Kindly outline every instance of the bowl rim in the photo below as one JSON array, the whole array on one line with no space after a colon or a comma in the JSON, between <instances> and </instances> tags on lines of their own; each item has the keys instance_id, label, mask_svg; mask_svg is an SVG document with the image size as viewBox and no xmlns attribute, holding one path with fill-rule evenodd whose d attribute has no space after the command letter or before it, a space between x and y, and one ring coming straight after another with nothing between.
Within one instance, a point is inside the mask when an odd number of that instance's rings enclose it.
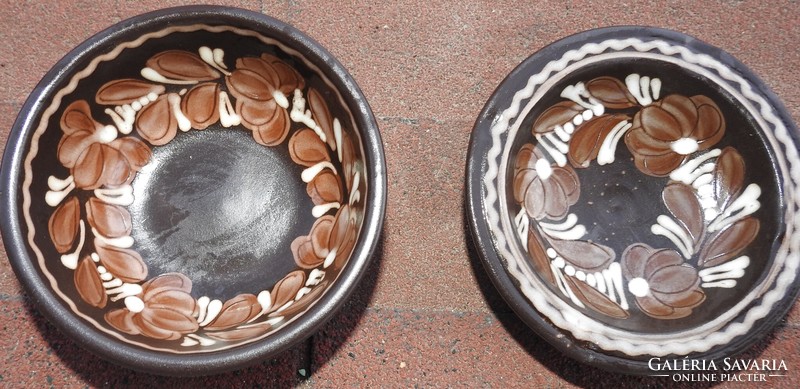
<instances>
[{"instance_id":1,"label":"bowl rim","mask_svg":"<svg viewBox=\"0 0 800 389\"><path fill-rule=\"evenodd\" d=\"M357 287L372 260L382 230L386 203L386 164L377 122L365 97L353 78L336 58L317 42L293 26L264 14L235 7L204 5L192 5L166 8L138 15L119 22L88 38L53 65L34 88L22 106L10 132L0 168L0 227L10 264L35 307L63 333L86 349L104 358L136 370L173 376L205 375L241 368L282 352L312 335L340 309ZM27 241L23 235L23 227L19 203L24 172L22 168L37 120L57 86L72 75L82 63L119 41L124 41L173 22L191 23L234 24L273 38L298 51L308 60L319 68L337 89L348 106L359 130L369 186L363 223L351 257L334 284L320 299L300 317L263 339L226 350L195 354L172 354L153 351L115 340L108 336L95 336L99 331L73 314L50 289L28 250Z\"/></svg>"},{"instance_id":2,"label":"bowl rim","mask_svg":"<svg viewBox=\"0 0 800 389\"><path fill-rule=\"evenodd\" d=\"M682 32L647 26L624 25L590 29L560 38L534 52L513 69L498 85L486 102L475 122L469 142L465 175L466 179L465 202L469 231L477 254L494 287L519 318L533 331L565 355L580 362L614 372L640 375L655 374L649 368L647 361L632 360L592 346L588 346L588 342L574 338L568 331L555 325L536 309L520 290L516 282L508 273L504 261L497 252L493 233L486 220L487 205L484 200L484 176L491 138L488 131L515 96L516 92L527 83L529 77L550 61L558 58L570 49L591 41L595 42L605 39L636 37L667 40L696 52L707 54L727 66L750 83L761 97L771 104L778 119L785 125L790 137L796 146L800 143L800 137L796 126L781 100L755 73L731 55L721 49ZM708 352L699 353L699 358L716 360L743 352L759 340L765 337L788 312L800 291L800 281L796 277L782 299L775 304L767 316L759 320L744 336L740 336L723 345L714 347Z\"/></svg>"}]
</instances>

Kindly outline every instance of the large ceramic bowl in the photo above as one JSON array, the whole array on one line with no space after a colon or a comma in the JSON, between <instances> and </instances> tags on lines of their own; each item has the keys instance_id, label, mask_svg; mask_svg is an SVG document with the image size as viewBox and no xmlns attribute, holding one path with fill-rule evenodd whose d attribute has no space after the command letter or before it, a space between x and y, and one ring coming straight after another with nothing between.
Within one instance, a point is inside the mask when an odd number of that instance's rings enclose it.
<instances>
[{"instance_id":1,"label":"large ceramic bowl","mask_svg":"<svg viewBox=\"0 0 800 389\"><path fill-rule=\"evenodd\" d=\"M346 301L366 270L383 222L386 181L382 145L371 110L352 78L331 54L293 27L258 13L231 8L199 6L162 10L123 21L83 43L52 68L25 103L12 130L2 164L2 222L4 242L16 274L38 308L68 336L107 359L135 368L166 374L205 374L237 367L271 356L310 335Z\"/></svg>"},{"instance_id":2,"label":"large ceramic bowl","mask_svg":"<svg viewBox=\"0 0 800 389\"><path fill-rule=\"evenodd\" d=\"M506 300L527 324L565 353L581 361L616 371L646 374L678 365L675 361L696 360L688 366L703 366L747 349L785 315L797 295L800 235L798 205L800 198L800 162L797 130L782 104L752 72L725 52L680 33L640 27L620 27L588 31L563 39L528 58L505 79L488 102L473 129L467 172L467 196L471 228L489 274Z\"/></svg>"}]
</instances>

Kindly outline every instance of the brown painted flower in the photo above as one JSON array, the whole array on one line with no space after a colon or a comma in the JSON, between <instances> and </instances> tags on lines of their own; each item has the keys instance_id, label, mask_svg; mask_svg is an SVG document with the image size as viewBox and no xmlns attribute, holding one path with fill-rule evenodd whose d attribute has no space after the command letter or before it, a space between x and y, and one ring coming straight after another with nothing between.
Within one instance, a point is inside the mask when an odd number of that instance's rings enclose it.
<instances>
[{"instance_id":1,"label":"brown painted flower","mask_svg":"<svg viewBox=\"0 0 800 389\"><path fill-rule=\"evenodd\" d=\"M137 296L143 303L140 310L133 311L126 307L106 313L105 318L110 325L122 332L133 335L143 335L151 338L167 340L176 340L187 334L197 331L199 327L197 320L193 315L197 306L194 298L189 294L192 286L191 281L184 275L177 273L167 273L151 279L142 285L143 291Z\"/></svg>"},{"instance_id":2,"label":"brown painted flower","mask_svg":"<svg viewBox=\"0 0 800 389\"><path fill-rule=\"evenodd\" d=\"M241 58L236 61L236 69L225 79L229 91L236 99L235 110L241 118L244 126L252 131L255 139L258 143L268 146L280 144L288 134L290 125L290 120L288 112L280 107L275 99L276 93L281 93L284 97L291 98L291 91L304 88L304 80L296 71L275 57L264 54L260 58L253 57Z\"/></svg>"},{"instance_id":3,"label":"brown painted flower","mask_svg":"<svg viewBox=\"0 0 800 389\"><path fill-rule=\"evenodd\" d=\"M60 123L64 135L59 143L57 155L60 162L71 171L76 186L83 189L93 190L104 186L109 187L118 187L131 181L136 173L149 161L151 154L149 147L138 139L130 137L116 138L117 130L110 126L104 126L93 119L89 105L85 100L79 100L70 104L63 113Z\"/></svg>"},{"instance_id":4,"label":"brown painted flower","mask_svg":"<svg viewBox=\"0 0 800 389\"><path fill-rule=\"evenodd\" d=\"M545 218L560 219L566 215L570 207L578 200L580 193L580 186L577 175L570 166L560 167L554 164L550 164L543 156L540 151L531 144L525 144L517 154L513 184L514 199L520 204L524 205L529 216L538 220Z\"/></svg>"},{"instance_id":5,"label":"brown painted flower","mask_svg":"<svg viewBox=\"0 0 800 389\"><path fill-rule=\"evenodd\" d=\"M635 160L636 166L646 174L654 176L666 176L683 162L689 154L712 147L725 135L725 121L718 106L708 97L700 95L689 98L681 95L670 95L644 108L635 115L632 128L625 137L625 141Z\"/></svg>"},{"instance_id":6,"label":"brown painted flower","mask_svg":"<svg viewBox=\"0 0 800 389\"><path fill-rule=\"evenodd\" d=\"M621 264L623 275L628 281L628 289L635 297L637 305L646 314L657 319L677 319L685 317L691 314L693 309L702 303L706 296L700 285L701 281L695 268L688 263L684 263L680 254L674 250L666 249L655 249L640 243L629 246L622 255Z\"/></svg>"}]
</instances>

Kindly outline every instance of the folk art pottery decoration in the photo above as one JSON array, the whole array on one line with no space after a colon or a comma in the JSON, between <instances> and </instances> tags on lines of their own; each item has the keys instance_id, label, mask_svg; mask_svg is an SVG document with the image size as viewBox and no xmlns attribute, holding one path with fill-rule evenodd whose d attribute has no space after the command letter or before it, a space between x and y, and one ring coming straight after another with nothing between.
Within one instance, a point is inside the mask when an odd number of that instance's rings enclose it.
<instances>
[{"instance_id":1,"label":"folk art pottery decoration","mask_svg":"<svg viewBox=\"0 0 800 389\"><path fill-rule=\"evenodd\" d=\"M471 227L483 261L494 283L523 320L567 355L606 368L647 374L647 361L652 357L716 359L743 351L785 315L797 295L798 248L797 215L800 163L797 150L797 130L780 102L748 69L724 52L680 33L650 28L619 27L588 31L563 39L525 60L497 89L474 126L467 169L467 200Z\"/></svg>"},{"instance_id":2,"label":"folk art pottery decoration","mask_svg":"<svg viewBox=\"0 0 800 389\"><path fill-rule=\"evenodd\" d=\"M87 41L53 68L25 105L15 125L3 163L3 234L16 273L49 318L92 350L112 360L134 367L165 374L202 374L237 367L271 355L310 335L342 304L362 276L375 245L383 214L385 186L384 162L377 127L363 96L341 65L313 41L291 27L260 14L229 8L200 6L157 11L121 23Z\"/></svg>"}]
</instances>

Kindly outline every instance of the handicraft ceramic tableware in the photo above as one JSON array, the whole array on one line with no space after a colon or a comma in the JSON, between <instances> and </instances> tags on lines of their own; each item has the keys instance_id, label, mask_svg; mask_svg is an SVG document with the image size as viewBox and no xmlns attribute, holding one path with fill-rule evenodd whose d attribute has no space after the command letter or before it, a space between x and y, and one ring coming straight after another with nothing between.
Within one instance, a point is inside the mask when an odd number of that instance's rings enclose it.
<instances>
[{"instance_id":1,"label":"handicraft ceramic tableware","mask_svg":"<svg viewBox=\"0 0 800 389\"><path fill-rule=\"evenodd\" d=\"M583 362L618 371L647 374L649 359L691 358L713 360L741 352L762 336L784 316L797 294L800 161L797 150L797 129L780 101L749 69L721 50L678 32L638 27L616 27L583 32L554 43L525 60L502 83L488 101L473 129L467 168L467 202L471 229L485 267L499 291L525 322L563 352Z\"/></svg>"},{"instance_id":2,"label":"handicraft ceramic tableware","mask_svg":"<svg viewBox=\"0 0 800 389\"><path fill-rule=\"evenodd\" d=\"M223 7L199 6L161 10L123 21L83 43L53 67L25 103L11 133L2 166L2 234L16 274L39 309L65 333L100 356L133 368L173 375L206 374L238 367L269 357L313 334L346 300L364 274L376 244L383 220L386 181L382 145L375 120L360 90L341 64L317 43L287 24L255 12Z\"/></svg>"}]
</instances>

